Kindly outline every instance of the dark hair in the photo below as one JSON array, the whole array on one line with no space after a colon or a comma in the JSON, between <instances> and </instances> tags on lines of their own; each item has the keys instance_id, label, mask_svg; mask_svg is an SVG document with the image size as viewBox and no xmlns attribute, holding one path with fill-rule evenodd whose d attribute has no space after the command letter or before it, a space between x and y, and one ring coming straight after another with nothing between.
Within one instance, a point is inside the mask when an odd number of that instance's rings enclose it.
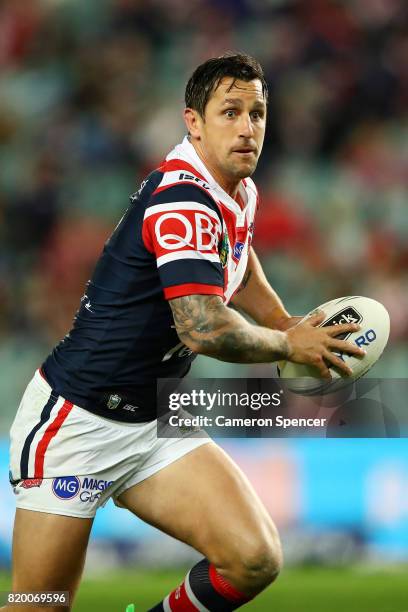
<instances>
[{"instance_id":1,"label":"dark hair","mask_svg":"<svg viewBox=\"0 0 408 612\"><path fill-rule=\"evenodd\" d=\"M261 81L263 94L266 102L268 98L268 89L262 68L258 61L249 55L243 54L238 54L228 53L219 57L210 59L198 66L188 81L185 92L185 103L187 108L191 108L198 111L201 116L204 118L205 108L212 92L216 90L221 80L225 77L232 77L234 80L231 85L231 89L237 79L247 82L257 78Z\"/></svg>"}]
</instances>

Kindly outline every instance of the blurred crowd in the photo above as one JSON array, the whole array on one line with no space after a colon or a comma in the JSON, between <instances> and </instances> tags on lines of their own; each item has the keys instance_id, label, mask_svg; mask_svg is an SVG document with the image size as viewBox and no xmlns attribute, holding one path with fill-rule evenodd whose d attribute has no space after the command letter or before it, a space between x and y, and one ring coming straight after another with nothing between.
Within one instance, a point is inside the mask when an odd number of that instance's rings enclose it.
<instances>
[{"instance_id":1,"label":"blurred crowd","mask_svg":"<svg viewBox=\"0 0 408 612\"><path fill-rule=\"evenodd\" d=\"M393 357L382 373L405 377L407 373L408 309L408 7L404 0L143 0L0 0L0 362L19 365L32 349L40 355L67 331L85 283L105 240L127 206L127 197L185 134L182 119L184 86L196 64L228 50L249 52L262 63L270 86L269 116L264 149L255 177L262 196L254 243L272 283L294 314L301 314L325 300L354 293L379 298L391 312Z\"/></svg>"}]
</instances>

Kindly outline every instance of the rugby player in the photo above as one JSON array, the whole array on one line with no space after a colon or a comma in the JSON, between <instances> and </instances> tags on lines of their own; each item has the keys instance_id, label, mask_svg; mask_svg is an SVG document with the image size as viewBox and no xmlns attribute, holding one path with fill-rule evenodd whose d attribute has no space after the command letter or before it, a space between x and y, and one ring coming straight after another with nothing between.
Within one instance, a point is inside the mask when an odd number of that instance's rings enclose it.
<instances>
[{"instance_id":1,"label":"rugby player","mask_svg":"<svg viewBox=\"0 0 408 612\"><path fill-rule=\"evenodd\" d=\"M189 431L179 438L159 439L156 430L156 379L184 377L196 353L235 363L271 362L282 359L316 366L323 377L330 377L328 367L331 363L347 374L352 373L334 351L363 355L362 350L334 336L359 328L351 324L319 328L325 314L319 313L300 323L298 317L291 317L267 280L251 245L258 199L256 188L250 177L256 167L264 139L267 108L267 87L261 66L250 56L233 54L207 60L195 70L187 85L184 115L188 135L144 181L106 245L82 299L71 331L52 351L27 387L11 429L10 477L17 503L13 542L13 592L70 591L70 605L29 609L70 610L81 575L95 511L109 499L166 533L192 546L204 556L182 583L151 610L182 611L194 610L227 611L241 607L276 579L283 561L277 529L243 473L213 441ZM241 315L239 309L251 317L253 324Z\"/></svg>"}]
</instances>

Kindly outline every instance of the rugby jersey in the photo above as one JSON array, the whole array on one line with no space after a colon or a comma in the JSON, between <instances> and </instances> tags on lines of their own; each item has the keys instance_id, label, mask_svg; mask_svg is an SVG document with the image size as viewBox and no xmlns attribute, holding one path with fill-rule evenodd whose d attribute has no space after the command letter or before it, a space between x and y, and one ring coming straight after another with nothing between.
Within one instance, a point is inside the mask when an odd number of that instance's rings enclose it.
<instances>
[{"instance_id":1,"label":"rugby jersey","mask_svg":"<svg viewBox=\"0 0 408 612\"><path fill-rule=\"evenodd\" d=\"M179 340L168 300L194 294L219 295L227 304L240 285L246 268L257 205L257 191L251 178L242 180L238 191L242 207L216 183L187 138L170 152L163 164L145 179L137 192L130 196L130 205L105 245L82 299L71 330L46 359L41 370L55 393L92 412L118 421L145 422L156 418L156 379L161 378L181 378L188 372L195 354Z\"/></svg>"}]
</instances>

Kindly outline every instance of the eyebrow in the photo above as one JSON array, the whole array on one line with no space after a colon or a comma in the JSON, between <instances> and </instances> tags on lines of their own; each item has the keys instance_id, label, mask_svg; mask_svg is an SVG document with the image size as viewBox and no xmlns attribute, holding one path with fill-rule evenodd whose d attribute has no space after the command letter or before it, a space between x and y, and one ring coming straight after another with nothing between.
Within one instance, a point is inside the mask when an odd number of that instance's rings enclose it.
<instances>
[{"instance_id":1,"label":"eyebrow","mask_svg":"<svg viewBox=\"0 0 408 612\"><path fill-rule=\"evenodd\" d=\"M237 98L226 98L222 103L223 106L229 104L234 104L238 106L242 106L243 104L241 99ZM265 109L266 105L263 101L258 100L254 102L254 107Z\"/></svg>"}]
</instances>

